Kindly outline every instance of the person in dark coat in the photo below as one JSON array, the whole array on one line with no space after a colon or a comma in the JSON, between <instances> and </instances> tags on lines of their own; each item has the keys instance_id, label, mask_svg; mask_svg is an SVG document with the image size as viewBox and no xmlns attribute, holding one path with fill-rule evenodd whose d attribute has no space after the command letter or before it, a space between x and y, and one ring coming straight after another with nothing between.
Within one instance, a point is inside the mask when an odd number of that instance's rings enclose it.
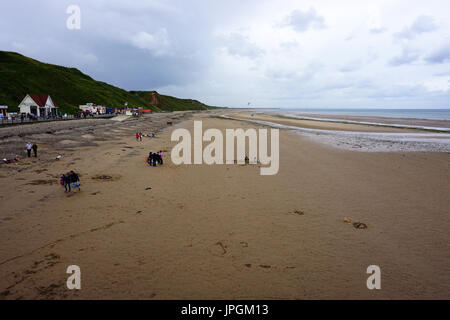
<instances>
[{"instance_id":1,"label":"person in dark coat","mask_svg":"<svg viewBox=\"0 0 450 320\"><path fill-rule=\"evenodd\" d=\"M32 149L34 153L34 157L37 157L37 150L38 148L35 142L32 146Z\"/></svg>"},{"instance_id":2,"label":"person in dark coat","mask_svg":"<svg viewBox=\"0 0 450 320\"><path fill-rule=\"evenodd\" d=\"M152 157L153 166L156 167L157 161L157 155L158 154L154 153L153 152Z\"/></svg>"},{"instance_id":3,"label":"person in dark coat","mask_svg":"<svg viewBox=\"0 0 450 320\"><path fill-rule=\"evenodd\" d=\"M153 154L150 150L148 158L148 163L151 167L153 159Z\"/></svg>"},{"instance_id":4,"label":"person in dark coat","mask_svg":"<svg viewBox=\"0 0 450 320\"><path fill-rule=\"evenodd\" d=\"M71 192L71 174L72 173L68 172L67 173L63 175L63 179L65 190L65 192Z\"/></svg>"}]
</instances>

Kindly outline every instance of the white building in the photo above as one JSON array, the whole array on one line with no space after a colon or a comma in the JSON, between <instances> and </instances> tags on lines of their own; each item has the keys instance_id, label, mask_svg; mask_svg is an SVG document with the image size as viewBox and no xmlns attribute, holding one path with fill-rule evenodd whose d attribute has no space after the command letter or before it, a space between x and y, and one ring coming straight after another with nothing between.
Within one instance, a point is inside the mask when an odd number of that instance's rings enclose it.
<instances>
[{"instance_id":1,"label":"white building","mask_svg":"<svg viewBox=\"0 0 450 320\"><path fill-rule=\"evenodd\" d=\"M92 103L87 103L84 105L80 105L79 108L81 110L84 112L87 112L93 114L105 114L106 112L106 107L104 106L99 106Z\"/></svg>"},{"instance_id":2,"label":"white building","mask_svg":"<svg viewBox=\"0 0 450 320\"><path fill-rule=\"evenodd\" d=\"M38 117L57 116L57 105L53 101L49 95L27 94L19 105L20 113L33 115Z\"/></svg>"}]
</instances>

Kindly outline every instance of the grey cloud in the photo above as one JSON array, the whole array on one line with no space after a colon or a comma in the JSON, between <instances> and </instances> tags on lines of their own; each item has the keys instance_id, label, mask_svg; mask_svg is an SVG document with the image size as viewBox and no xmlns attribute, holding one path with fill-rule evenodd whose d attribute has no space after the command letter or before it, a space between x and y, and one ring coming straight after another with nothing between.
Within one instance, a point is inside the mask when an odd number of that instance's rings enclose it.
<instances>
[{"instance_id":1,"label":"grey cloud","mask_svg":"<svg viewBox=\"0 0 450 320\"><path fill-rule=\"evenodd\" d=\"M354 39L356 37L353 35L349 35L351 36L347 36L344 40L345 41L350 41Z\"/></svg>"},{"instance_id":2,"label":"grey cloud","mask_svg":"<svg viewBox=\"0 0 450 320\"><path fill-rule=\"evenodd\" d=\"M346 73L349 72L355 71L361 68L362 66L362 65L361 61L357 60L353 61L350 61L352 62L348 63L340 68L339 71Z\"/></svg>"},{"instance_id":3,"label":"grey cloud","mask_svg":"<svg viewBox=\"0 0 450 320\"><path fill-rule=\"evenodd\" d=\"M450 62L450 44L448 44L441 47L433 52L424 59L429 63L435 64L442 63Z\"/></svg>"},{"instance_id":4,"label":"grey cloud","mask_svg":"<svg viewBox=\"0 0 450 320\"><path fill-rule=\"evenodd\" d=\"M435 73L434 72L434 76L441 77L443 77L450 76L450 71L444 71Z\"/></svg>"},{"instance_id":5,"label":"grey cloud","mask_svg":"<svg viewBox=\"0 0 450 320\"><path fill-rule=\"evenodd\" d=\"M393 66L398 66L410 64L418 60L420 56L420 54L416 51L403 48L402 53L399 55L392 58L388 63L388 65Z\"/></svg>"},{"instance_id":6,"label":"grey cloud","mask_svg":"<svg viewBox=\"0 0 450 320\"><path fill-rule=\"evenodd\" d=\"M249 41L247 37L241 34L233 33L223 38L223 44L226 48L229 54L234 56L245 57L249 58L254 59L264 54L264 51L255 44Z\"/></svg>"},{"instance_id":7,"label":"grey cloud","mask_svg":"<svg viewBox=\"0 0 450 320\"><path fill-rule=\"evenodd\" d=\"M296 41L286 41L288 42L284 42L280 43L280 47L284 49L291 50L289 49L294 49L299 47L299 43Z\"/></svg>"},{"instance_id":8,"label":"grey cloud","mask_svg":"<svg viewBox=\"0 0 450 320\"><path fill-rule=\"evenodd\" d=\"M294 30L298 32L304 32L310 29L320 29L325 27L325 23L323 17L317 14L316 10L313 8L311 8L307 11L295 10L291 12L291 14L285 18L285 21L280 25L285 26L290 26Z\"/></svg>"},{"instance_id":9,"label":"grey cloud","mask_svg":"<svg viewBox=\"0 0 450 320\"><path fill-rule=\"evenodd\" d=\"M416 97L422 94L426 93L426 89L421 85L409 85L411 86L403 85L393 85L388 87L378 88L367 96L374 98L397 98Z\"/></svg>"},{"instance_id":10,"label":"grey cloud","mask_svg":"<svg viewBox=\"0 0 450 320\"><path fill-rule=\"evenodd\" d=\"M394 34L395 38L407 39L411 39L415 37L420 34L434 31L438 28L437 27L433 18L429 16L423 15L420 16L416 18L416 19L411 26L407 27L406 27L400 32Z\"/></svg>"},{"instance_id":11,"label":"grey cloud","mask_svg":"<svg viewBox=\"0 0 450 320\"><path fill-rule=\"evenodd\" d=\"M295 72L291 71L287 71L272 69L265 71L265 76L272 80L281 81L292 81L297 76Z\"/></svg>"},{"instance_id":12,"label":"grey cloud","mask_svg":"<svg viewBox=\"0 0 450 320\"><path fill-rule=\"evenodd\" d=\"M387 31L387 28L381 27L379 28L373 28L369 30L372 34L379 34L383 33Z\"/></svg>"},{"instance_id":13,"label":"grey cloud","mask_svg":"<svg viewBox=\"0 0 450 320\"><path fill-rule=\"evenodd\" d=\"M127 1L94 1L80 0L76 3L81 7L81 30L67 30L66 25L66 8L73 1L65 0L60 1L42 0L38 6L35 1L23 1L16 2L8 2L6 10L12 14L6 15L0 12L0 28L11 29L14 25L14 33L9 36L0 36L0 44L3 50L12 50L42 61L77 68L95 78L129 90L136 89L153 89L170 85L182 85L188 83L199 74L207 70L214 53L207 48L215 41L209 29L202 27L210 17L197 15L195 24L188 18L180 19L179 11L183 11L183 7L175 5L161 5L157 2L136 3ZM16 11L27 23L16 26ZM50 15L55 18L43 21L40 17ZM184 18L192 14L186 11Z\"/></svg>"}]
</instances>

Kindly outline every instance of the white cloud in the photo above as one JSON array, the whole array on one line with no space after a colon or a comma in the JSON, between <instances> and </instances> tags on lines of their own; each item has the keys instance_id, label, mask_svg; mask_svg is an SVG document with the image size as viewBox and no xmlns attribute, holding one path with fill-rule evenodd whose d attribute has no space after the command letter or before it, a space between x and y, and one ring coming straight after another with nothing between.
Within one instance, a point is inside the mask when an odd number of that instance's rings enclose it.
<instances>
[{"instance_id":1,"label":"white cloud","mask_svg":"<svg viewBox=\"0 0 450 320\"><path fill-rule=\"evenodd\" d=\"M434 92L439 91L443 92L447 92L450 91L450 80L449 76L444 78L433 78L428 80L424 82L424 85L429 91Z\"/></svg>"},{"instance_id":2,"label":"white cloud","mask_svg":"<svg viewBox=\"0 0 450 320\"><path fill-rule=\"evenodd\" d=\"M132 36L131 37L131 41L132 45L140 49L144 49L149 51L156 56L161 56L165 55L170 54L170 43L168 35L167 30L161 27L156 33L152 34L142 31Z\"/></svg>"}]
</instances>

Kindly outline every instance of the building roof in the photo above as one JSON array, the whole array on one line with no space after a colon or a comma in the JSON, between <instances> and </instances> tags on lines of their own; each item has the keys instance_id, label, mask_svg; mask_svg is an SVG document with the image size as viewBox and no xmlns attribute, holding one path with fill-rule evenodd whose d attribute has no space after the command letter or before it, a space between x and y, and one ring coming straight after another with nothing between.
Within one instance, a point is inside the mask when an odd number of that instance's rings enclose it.
<instances>
[{"instance_id":1,"label":"building roof","mask_svg":"<svg viewBox=\"0 0 450 320\"><path fill-rule=\"evenodd\" d=\"M47 94L28 94L36 103L40 107L45 107L47 101L49 97L49 95ZM55 107L57 107L56 103L52 100Z\"/></svg>"}]
</instances>

